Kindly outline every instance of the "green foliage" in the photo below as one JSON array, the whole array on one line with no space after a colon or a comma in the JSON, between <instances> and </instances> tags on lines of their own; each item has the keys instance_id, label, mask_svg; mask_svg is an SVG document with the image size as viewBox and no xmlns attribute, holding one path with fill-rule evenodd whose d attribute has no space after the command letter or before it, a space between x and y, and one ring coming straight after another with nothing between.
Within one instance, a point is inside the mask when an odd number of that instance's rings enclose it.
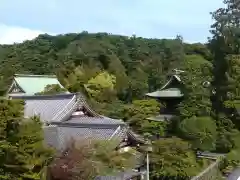
<instances>
[{"instance_id":1,"label":"green foliage","mask_svg":"<svg viewBox=\"0 0 240 180\"><path fill-rule=\"evenodd\" d=\"M215 22L212 26L211 33L212 31L213 36L210 40L209 44L209 48L214 56L213 57L213 63L214 67L213 74L214 75L213 84L216 92L212 98L213 112L214 117L217 121L219 136L218 134L219 139L217 144L219 150L227 152L231 150L237 144L232 139L235 135L239 133L236 129L240 127L239 124L239 115L236 110L236 107L238 110L239 92L239 76L240 78L239 69L239 44L240 46L239 31L240 26L239 19L239 9L236 1L231 0L224 1L224 8L220 8L213 12L212 16Z\"/></svg>"},{"instance_id":2,"label":"green foliage","mask_svg":"<svg viewBox=\"0 0 240 180\"><path fill-rule=\"evenodd\" d=\"M162 127L160 124L159 129L157 128L158 126L153 127L156 128L155 131L152 131L151 126L152 128L154 124L154 123L149 122L145 119L158 114L159 114L159 102L155 101L157 100L149 99L151 100L137 100L133 101L133 103L129 105L126 105L124 109L124 118L135 131L142 133L146 133L155 134L155 133L159 134L163 133L162 131ZM156 122L155 125L157 124Z\"/></svg>"},{"instance_id":3,"label":"green foliage","mask_svg":"<svg viewBox=\"0 0 240 180\"><path fill-rule=\"evenodd\" d=\"M89 96L90 97L98 101L109 101L113 100L111 99L112 95L114 97L115 90L116 78L114 75L110 75L110 74L106 72L102 72L95 77L90 79L84 86Z\"/></svg>"},{"instance_id":4,"label":"green foliage","mask_svg":"<svg viewBox=\"0 0 240 180\"><path fill-rule=\"evenodd\" d=\"M211 103L210 99L211 93L211 87L207 88L203 86L204 81L205 82L211 82L212 80L212 74L211 72L212 68L212 64L208 61L204 59L200 56L194 55L189 55L185 57L185 59L182 64L182 68L181 69L185 71L185 72L181 74L181 78L184 86L184 93L185 97L183 101L180 103L179 108L180 114L182 119L187 118L194 116L210 116L211 114Z\"/></svg>"},{"instance_id":5,"label":"green foliage","mask_svg":"<svg viewBox=\"0 0 240 180\"><path fill-rule=\"evenodd\" d=\"M210 117L197 117L193 116L193 117L185 119L180 123L180 131L182 132L182 136L190 141L194 149L205 151L208 151L215 150L217 135L217 127L214 120Z\"/></svg>"},{"instance_id":6,"label":"green foliage","mask_svg":"<svg viewBox=\"0 0 240 180\"><path fill-rule=\"evenodd\" d=\"M41 124L38 118L26 119L23 118L23 105L21 101L5 100L1 100L0 105L0 161L0 179L20 179L18 180L27 179L41 179L41 174L44 167L47 163L52 154L52 151L43 147L43 140Z\"/></svg>"},{"instance_id":7,"label":"green foliage","mask_svg":"<svg viewBox=\"0 0 240 180\"><path fill-rule=\"evenodd\" d=\"M58 94L66 92L66 89L61 87L59 84L49 84L51 85L47 85L42 92L36 93L34 94L37 95L47 95Z\"/></svg>"},{"instance_id":8,"label":"green foliage","mask_svg":"<svg viewBox=\"0 0 240 180\"><path fill-rule=\"evenodd\" d=\"M117 171L128 170L129 168L133 168L136 163L135 155L137 150L131 149L128 151L115 150L118 144L118 141L116 140L112 140L110 141L102 141L96 142L93 144L95 151L92 157L94 160L103 164L99 167L106 169L103 171L99 171L99 174L109 173L116 173Z\"/></svg>"},{"instance_id":9,"label":"green foliage","mask_svg":"<svg viewBox=\"0 0 240 180\"><path fill-rule=\"evenodd\" d=\"M19 140L18 144L19 148L18 149L18 154L16 155L17 161L18 159L18 164L20 164L23 172L22 177L24 180L25 178L32 179L40 179L41 176L44 171L45 166L47 166L51 160L51 158L53 154L53 150L49 149L47 149L43 145L43 138L42 125L39 120L38 117L33 117L27 122L22 122L20 127L18 136Z\"/></svg>"},{"instance_id":10,"label":"green foliage","mask_svg":"<svg viewBox=\"0 0 240 180\"><path fill-rule=\"evenodd\" d=\"M92 100L87 101L91 104L93 109L100 114L104 114L105 116L110 117L116 119L122 119L124 118L124 114L125 106L126 106L123 102L119 101L115 101L110 103L99 102Z\"/></svg>"},{"instance_id":11,"label":"green foliage","mask_svg":"<svg viewBox=\"0 0 240 180\"><path fill-rule=\"evenodd\" d=\"M154 178L160 178L167 177L173 179L188 179L193 176L197 175L198 173L201 169L201 167L197 162L195 154L191 149L190 147L191 147L188 143L178 138L174 137L172 138L164 138L154 142L153 151L151 155L151 176Z\"/></svg>"},{"instance_id":12,"label":"green foliage","mask_svg":"<svg viewBox=\"0 0 240 180\"><path fill-rule=\"evenodd\" d=\"M184 58L184 55L189 53L190 44L184 44L182 39L179 35L176 39L171 40L163 39L149 39L137 37L130 38L123 36L112 35L104 33L97 33L93 34L84 32L77 34L69 34L56 36L42 35L31 41L27 41L21 44L17 44L8 46L0 46L0 75L4 77L0 82L4 84L0 87L4 87L2 91L6 90L12 76L15 73L48 74L56 73L65 87L72 92L76 92L82 90L82 86L101 72L106 71L116 77L116 83L117 97L124 102L130 102L135 99L139 99L143 97L146 92L160 88L165 81L167 73L172 69L178 67ZM209 56L205 51L206 45L199 46L193 44L191 54L198 55L204 58Z\"/></svg>"}]
</instances>

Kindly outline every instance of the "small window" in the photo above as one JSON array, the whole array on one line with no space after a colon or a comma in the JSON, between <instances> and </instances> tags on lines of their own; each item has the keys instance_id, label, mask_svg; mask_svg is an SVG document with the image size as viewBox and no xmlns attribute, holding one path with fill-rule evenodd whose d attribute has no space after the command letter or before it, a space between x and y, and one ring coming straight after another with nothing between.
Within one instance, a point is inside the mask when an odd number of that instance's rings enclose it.
<instances>
[{"instance_id":1,"label":"small window","mask_svg":"<svg viewBox=\"0 0 240 180\"><path fill-rule=\"evenodd\" d=\"M86 114L81 110L75 112L71 115L74 116L82 116Z\"/></svg>"}]
</instances>

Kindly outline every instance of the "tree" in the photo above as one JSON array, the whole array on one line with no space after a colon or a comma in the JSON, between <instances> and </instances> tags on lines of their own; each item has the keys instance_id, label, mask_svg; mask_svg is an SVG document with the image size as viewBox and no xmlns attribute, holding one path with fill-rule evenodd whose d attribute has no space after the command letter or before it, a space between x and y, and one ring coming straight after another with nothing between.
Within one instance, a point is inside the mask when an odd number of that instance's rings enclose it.
<instances>
[{"instance_id":1,"label":"tree","mask_svg":"<svg viewBox=\"0 0 240 180\"><path fill-rule=\"evenodd\" d=\"M46 86L42 92L36 93L34 94L37 95L47 95L58 94L63 93L67 91L64 87L63 89L59 84L50 84Z\"/></svg>"},{"instance_id":2,"label":"tree","mask_svg":"<svg viewBox=\"0 0 240 180\"><path fill-rule=\"evenodd\" d=\"M213 60L214 68L213 72L214 76L213 85L216 92L212 99L214 117L217 121L218 129L221 139L219 139L218 145L220 149L225 149L225 151L229 151L229 148L234 146L233 142L228 140L229 138L229 124L231 128L230 133L234 128L239 127L238 118L239 116L235 110L238 105L239 99L239 90L238 83L240 75L238 66L239 62L238 54L240 53L240 38L239 6L239 2L234 0L224 0L225 8L220 8L211 14L215 22L212 26L211 32L213 36L210 40L209 47L211 51L214 56L214 62ZM228 148L227 150L225 144L229 144ZM223 142L222 140L227 140Z\"/></svg>"},{"instance_id":3,"label":"tree","mask_svg":"<svg viewBox=\"0 0 240 180\"><path fill-rule=\"evenodd\" d=\"M91 101L92 100L88 101L90 103L94 110L100 114L104 114L105 116L110 117L116 119L122 119L124 118L124 114L125 106L126 106L123 102L119 101L115 101L111 103L106 102L106 103L101 102L97 102L93 100Z\"/></svg>"},{"instance_id":4,"label":"tree","mask_svg":"<svg viewBox=\"0 0 240 180\"><path fill-rule=\"evenodd\" d=\"M110 74L107 72L102 72L95 77L90 79L84 86L89 96L90 97L97 101L103 102L106 101L110 101L114 99L116 99L115 84L116 86L116 78L115 76Z\"/></svg>"},{"instance_id":5,"label":"tree","mask_svg":"<svg viewBox=\"0 0 240 180\"><path fill-rule=\"evenodd\" d=\"M0 103L0 167L0 179L4 179L8 180L13 179L27 179L31 180L36 179L41 179L41 175L43 172L45 166L49 161L52 155L53 151L44 147L43 141L42 128L41 124L38 118L24 119L23 116L23 104L21 101L11 100L1 100Z\"/></svg>"},{"instance_id":6,"label":"tree","mask_svg":"<svg viewBox=\"0 0 240 180\"><path fill-rule=\"evenodd\" d=\"M215 150L216 145L217 133L217 127L214 120L210 117L197 117L193 116L193 117L185 119L180 123L180 130L182 134L182 136L190 141L194 149L198 150L207 151Z\"/></svg>"},{"instance_id":7,"label":"tree","mask_svg":"<svg viewBox=\"0 0 240 180\"><path fill-rule=\"evenodd\" d=\"M163 138L159 140L154 142L153 147L153 151L150 157L151 157L151 165L150 163L151 170L151 174L152 178L159 178L179 179L184 180L196 175L201 169L200 165L198 164L195 155L195 153L191 150L190 146L191 147L188 143L178 138L174 137L172 138Z\"/></svg>"},{"instance_id":8,"label":"tree","mask_svg":"<svg viewBox=\"0 0 240 180\"><path fill-rule=\"evenodd\" d=\"M181 70L185 71L180 75L183 86L184 100L180 103L178 108L180 112L180 116L182 120L186 118L189 118L193 116L210 116L211 114L211 103L210 99L212 92L210 87L205 88L203 84L206 82L211 82L212 80L212 64L208 61L204 59L200 56L192 55L187 55L184 60L181 64Z\"/></svg>"},{"instance_id":9,"label":"tree","mask_svg":"<svg viewBox=\"0 0 240 180\"><path fill-rule=\"evenodd\" d=\"M83 65L84 66L77 66L74 64L69 64L61 67L58 71L58 76L63 85L71 92L84 92L82 93L87 94L85 91L84 84L88 84L87 83L91 78L96 76L99 72L100 70L97 68L90 68Z\"/></svg>"},{"instance_id":10,"label":"tree","mask_svg":"<svg viewBox=\"0 0 240 180\"><path fill-rule=\"evenodd\" d=\"M166 126L167 125L163 122L148 122L147 118L158 115L159 113L160 105L157 101L152 99L148 100L134 100L132 104L128 105L125 106L123 114L124 114L124 118L135 131L144 134L152 136L156 136L160 135L161 136L165 134Z\"/></svg>"},{"instance_id":11,"label":"tree","mask_svg":"<svg viewBox=\"0 0 240 180\"><path fill-rule=\"evenodd\" d=\"M17 160L19 165L20 165L19 170L22 171L22 175L21 175L23 179L43 179L44 173L46 173L46 168L51 161L54 154L54 150L49 148L46 148L43 143L43 140L42 123L40 122L38 117L33 117L27 122L22 122L20 127L19 130L18 136L17 138L19 139L18 144L18 151L16 155Z\"/></svg>"},{"instance_id":12,"label":"tree","mask_svg":"<svg viewBox=\"0 0 240 180\"><path fill-rule=\"evenodd\" d=\"M124 170L133 168L135 162L134 157L134 151L126 152L116 151L116 145L117 141L113 140L109 141L86 141L82 140L77 142L73 141L60 156L55 159L52 163L49 168L49 175L51 178L51 180L80 180L93 179L99 175L114 175L115 173L124 171Z\"/></svg>"}]
</instances>

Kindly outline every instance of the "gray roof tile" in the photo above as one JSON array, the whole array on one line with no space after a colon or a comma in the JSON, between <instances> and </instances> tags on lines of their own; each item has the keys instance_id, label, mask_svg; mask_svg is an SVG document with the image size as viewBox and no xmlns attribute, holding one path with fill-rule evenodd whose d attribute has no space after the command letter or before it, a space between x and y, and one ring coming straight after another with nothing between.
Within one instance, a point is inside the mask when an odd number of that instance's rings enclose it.
<instances>
[{"instance_id":1,"label":"gray roof tile","mask_svg":"<svg viewBox=\"0 0 240 180\"><path fill-rule=\"evenodd\" d=\"M98 176L94 179L97 180L129 180L134 177L138 176L142 173L138 172L137 172L133 170L127 170L129 171L121 172L119 173L114 176L109 176L111 175L107 176Z\"/></svg>"},{"instance_id":2,"label":"gray roof tile","mask_svg":"<svg viewBox=\"0 0 240 180\"><path fill-rule=\"evenodd\" d=\"M39 116L41 121L43 122L50 121L60 112L67 106L71 106L74 102L75 94L65 94L61 95L56 95L52 96L48 95L44 96L21 96L13 97L13 99L23 99L25 102L25 106L24 113L26 117L31 117L35 115Z\"/></svg>"},{"instance_id":3,"label":"gray roof tile","mask_svg":"<svg viewBox=\"0 0 240 180\"><path fill-rule=\"evenodd\" d=\"M48 146L58 149L61 147L59 147L58 132L58 127L56 126L52 126L53 125L49 126L43 126L44 138L44 143Z\"/></svg>"},{"instance_id":4,"label":"gray roof tile","mask_svg":"<svg viewBox=\"0 0 240 180\"><path fill-rule=\"evenodd\" d=\"M67 148L66 147L68 142L71 140L79 141L88 139L93 140L109 140L117 129L117 127L111 128L103 128L93 127L89 128L85 127L86 128L72 127L74 126L70 127L66 126L67 127L61 126L63 127L59 126L57 131L58 133L57 138L58 144L55 144L56 148L61 149ZM56 141L55 137L50 137L52 138L48 138L48 143L51 145L50 143L55 140Z\"/></svg>"},{"instance_id":5,"label":"gray roof tile","mask_svg":"<svg viewBox=\"0 0 240 180\"><path fill-rule=\"evenodd\" d=\"M103 117L105 118L96 117L82 116L75 116L77 117L72 117L68 120L63 122L65 124L75 124L73 125L79 124L94 125L98 124L105 125L124 125L125 123L123 121L114 119L107 118Z\"/></svg>"},{"instance_id":6,"label":"gray roof tile","mask_svg":"<svg viewBox=\"0 0 240 180\"><path fill-rule=\"evenodd\" d=\"M227 178L227 180L238 180L240 177L240 168L237 168L233 170Z\"/></svg>"},{"instance_id":7,"label":"gray roof tile","mask_svg":"<svg viewBox=\"0 0 240 180\"><path fill-rule=\"evenodd\" d=\"M51 95L29 96L24 96L12 97L14 98L23 99L25 102L25 112L24 112L26 117L30 117L35 115L39 116L42 122L64 122L67 124L95 124L124 124L124 122L120 120L113 119L106 117L100 115L96 113L90 108L86 102L84 97L81 94L77 93L79 94L71 94ZM78 109L78 108L82 108L83 106L93 117L88 116L80 117L72 117L72 113Z\"/></svg>"}]
</instances>

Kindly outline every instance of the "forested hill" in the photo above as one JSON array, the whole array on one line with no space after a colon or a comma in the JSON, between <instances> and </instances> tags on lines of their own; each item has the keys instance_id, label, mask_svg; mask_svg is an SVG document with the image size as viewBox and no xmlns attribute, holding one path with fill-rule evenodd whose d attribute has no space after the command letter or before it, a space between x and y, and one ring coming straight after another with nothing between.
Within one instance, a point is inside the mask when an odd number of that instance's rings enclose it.
<instances>
[{"instance_id":1,"label":"forested hill","mask_svg":"<svg viewBox=\"0 0 240 180\"><path fill-rule=\"evenodd\" d=\"M2 82L1 88L5 89L10 77L15 73L42 74L58 74L60 79L66 85L73 91L79 90L79 85L66 83L65 79L68 78L70 72L81 73L75 71L81 71L85 77L80 77L81 81L86 82L91 78L95 76L104 70L116 76L117 90L120 99L133 98L141 98L144 93L159 88L165 80L166 76L173 68L178 67L187 56L194 59L201 59L211 61L211 55L207 48L202 44L185 44L180 36L177 36L176 39L149 39L138 37L129 37L116 35L112 35L105 33L88 34L86 31L79 34L71 34L52 36L46 34L42 35L31 41L25 41L24 43L11 45L4 45L0 46L0 71ZM131 95L122 94L127 88Z\"/></svg>"}]
</instances>

